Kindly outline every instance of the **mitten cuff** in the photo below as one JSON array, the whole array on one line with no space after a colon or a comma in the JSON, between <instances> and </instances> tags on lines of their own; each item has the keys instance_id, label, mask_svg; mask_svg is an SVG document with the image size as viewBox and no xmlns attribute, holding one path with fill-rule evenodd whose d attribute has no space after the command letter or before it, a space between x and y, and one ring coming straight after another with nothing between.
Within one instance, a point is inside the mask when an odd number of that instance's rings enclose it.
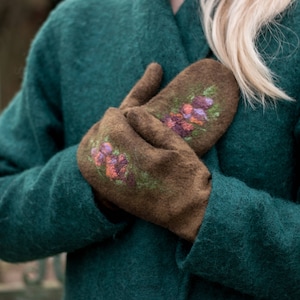
<instances>
[{"instance_id":1,"label":"mitten cuff","mask_svg":"<svg viewBox=\"0 0 300 300\"><path fill-rule=\"evenodd\" d=\"M201 191L199 193L195 198L198 200L192 201L188 200L189 202L185 208L182 214L179 214L177 220L170 225L168 229L181 238L185 240L193 243L195 240L202 223L206 210L211 191L211 181L210 179L206 187L201 187Z\"/></svg>"}]
</instances>

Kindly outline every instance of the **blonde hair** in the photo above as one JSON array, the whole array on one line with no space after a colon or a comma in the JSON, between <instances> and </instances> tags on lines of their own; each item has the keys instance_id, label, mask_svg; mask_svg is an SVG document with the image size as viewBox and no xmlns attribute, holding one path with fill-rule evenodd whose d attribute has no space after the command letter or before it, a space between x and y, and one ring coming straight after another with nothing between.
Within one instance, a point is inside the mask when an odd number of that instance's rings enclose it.
<instances>
[{"instance_id":1,"label":"blonde hair","mask_svg":"<svg viewBox=\"0 0 300 300\"><path fill-rule=\"evenodd\" d=\"M276 23L275 18L283 12L292 4L293 0L200 0L203 27L209 44L213 52L222 63L232 70L240 87L241 92L245 99L252 106L258 102L266 106L266 98L273 100L281 99L292 100L286 93L277 87L274 82L275 76L268 68L261 57L256 48L256 39L262 27L266 25Z\"/></svg>"}]
</instances>

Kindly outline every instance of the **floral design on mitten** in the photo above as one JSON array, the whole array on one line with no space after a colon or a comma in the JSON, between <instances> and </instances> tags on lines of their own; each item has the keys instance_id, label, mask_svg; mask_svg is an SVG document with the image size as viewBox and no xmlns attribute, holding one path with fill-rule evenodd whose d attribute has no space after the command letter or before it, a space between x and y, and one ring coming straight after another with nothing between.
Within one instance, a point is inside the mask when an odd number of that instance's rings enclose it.
<instances>
[{"instance_id":1,"label":"floral design on mitten","mask_svg":"<svg viewBox=\"0 0 300 300\"><path fill-rule=\"evenodd\" d=\"M129 186L135 186L136 184L134 174L130 171L128 166L129 162L127 157L125 153L120 153L118 150L114 149L110 142L105 141L101 143L96 142L96 146L91 148L91 155L90 157L101 175L105 175L108 179L115 181L116 184L125 184Z\"/></svg>"},{"instance_id":2,"label":"floral design on mitten","mask_svg":"<svg viewBox=\"0 0 300 300\"><path fill-rule=\"evenodd\" d=\"M201 133L206 131L210 121L215 120L220 116L220 108L219 104L214 101L213 97L216 93L216 86L211 86L206 89L202 92L192 90L183 102L179 97L173 100L174 105L169 113L161 114L156 114L156 117L160 119L166 126L170 128L180 136L186 140L187 142L193 138L197 137Z\"/></svg>"},{"instance_id":3,"label":"floral design on mitten","mask_svg":"<svg viewBox=\"0 0 300 300\"><path fill-rule=\"evenodd\" d=\"M237 109L239 100L239 88L234 76L230 70L220 63L211 59L205 59L196 62L190 65L182 71L164 88L148 102L144 106L149 113L157 118L170 128L186 141L193 150L200 156L207 152L219 139L226 131L230 125L233 119Z\"/></svg>"},{"instance_id":4,"label":"floral design on mitten","mask_svg":"<svg viewBox=\"0 0 300 300\"><path fill-rule=\"evenodd\" d=\"M125 117L123 110L115 108L109 108L105 113L101 121L94 124L84 136L78 147L77 156L78 165L82 175L91 186L94 193L96 202L104 214L107 209L114 210L119 208L132 215L144 220L163 227L189 241L194 240L204 215L211 189L211 174L193 150L182 138L167 127L157 118L148 112L144 106L129 108Z\"/></svg>"},{"instance_id":5,"label":"floral design on mitten","mask_svg":"<svg viewBox=\"0 0 300 300\"><path fill-rule=\"evenodd\" d=\"M122 151L118 148L114 147L108 136L102 141L96 141L92 139L90 141L91 148L90 155L87 159L94 164L100 177L105 180L113 181L116 186L125 187L133 187L141 189L145 188L152 189L157 189L160 185L158 180L154 180L149 173L143 171L136 168L132 162L132 159L130 155L124 151Z\"/></svg>"}]
</instances>

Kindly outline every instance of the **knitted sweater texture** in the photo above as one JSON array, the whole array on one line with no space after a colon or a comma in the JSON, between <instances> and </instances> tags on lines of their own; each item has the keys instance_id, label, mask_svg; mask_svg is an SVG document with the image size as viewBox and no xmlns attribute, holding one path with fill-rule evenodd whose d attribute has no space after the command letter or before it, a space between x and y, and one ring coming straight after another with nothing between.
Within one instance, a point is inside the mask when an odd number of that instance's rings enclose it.
<instances>
[{"instance_id":1,"label":"knitted sweater texture","mask_svg":"<svg viewBox=\"0 0 300 300\"><path fill-rule=\"evenodd\" d=\"M276 106L250 108L241 98L238 111L230 128L204 160L212 175L212 191L203 223L193 244L187 243L165 229L138 219L113 224L95 206L91 189L78 170L76 155L78 143L91 126L99 120L109 106L117 107L143 73L149 63L156 60L164 69L163 87L184 68L196 60L212 56L198 19L196 1L187 0L174 17L168 0L66 0L55 9L33 41L28 59L21 90L0 117L0 258L12 262L28 261L64 252L68 253L64 299L70 300L98 299L109 300L258 299L300 299L300 196L299 192L300 132L300 57L298 45L300 34L300 6L297 1L281 19L281 46L268 30L263 30L257 42L267 64L278 77L277 84L293 98L295 102L279 101Z\"/></svg>"}]
</instances>

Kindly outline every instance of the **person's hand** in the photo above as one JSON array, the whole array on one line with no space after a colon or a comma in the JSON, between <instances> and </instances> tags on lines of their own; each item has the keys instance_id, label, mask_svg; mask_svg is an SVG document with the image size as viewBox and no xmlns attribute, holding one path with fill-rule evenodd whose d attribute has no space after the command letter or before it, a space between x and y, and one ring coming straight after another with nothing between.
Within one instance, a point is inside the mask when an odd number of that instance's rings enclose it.
<instances>
[{"instance_id":1,"label":"person's hand","mask_svg":"<svg viewBox=\"0 0 300 300\"><path fill-rule=\"evenodd\" d=\"M143 75L140 79L131 90L122 102L119 107L123 114L126 114L127 110L131 108L136 106L140 106L144 104L152 98L158 91L161 83L162 77L162 69L160 65L156 63L151 63L146 69ZM98 207L105 215L109 220L115 223L123 220L128 219L129 216L125 212L103 197L97 190L93 190L95 200ZM101 122L101 120L98 121Z\"/></svg>"},{"instance_id":2,"label":"person's hand","mask_svg":"<svg viewBox=\"0 0 300 300\"><path fill-rule=\"evenodd\" d=\"M157 62L149 64L140 80L136 83L129 93L125 98L121 104L120 104L119 108L125 115L127 112L127 110L133 107L140 106L146 103L155 96L158 91L160 87L163 73L162 68Z\"/></svg>"},{"instance_id":3,"label":"person's hand","mask_svg":"<svg viewBox=\"0 0 300 300\"><path fill-rule=\"evenodd\" d=\"M126 118L121 110L114 108L108 109L101 121L95 124L85 136L78 149L78 164L83 176L97 192L112 203L133 215L166 228L187 240L193 241L201 223L210 193L211 186L210 181L210 174L204 164L200 161L195 153L181 137L172 131L159 120L148 113L145 109L136 107L128 111Z\"/></svg>"},{"instance_id":4,"label":"person's hand","mask_svg":"<svg viewBox=\"0 0 300 300\"><path fill-rule=\"evenodd\" d=\"M167 86L144 105L147 111L156 117L168 127L181 136L200 157L210 149L226 131L231 123L236 112L239 100L239 87L231 71L217 61L210 59L205 59L193 63L177 75Z\"/></svg>"},{"instance_id":5,"label":"person's hand","mask_svg":"<svg viewBox=\"0 0 300 300\"><path fill-rule=\"evenodd\" d=\"M164 138L168 139L169 135L175 133L181 138L180 145L184 140L200 156L207 152L217 141L227 129L233 118L237 108L239 93L236 82L231 72L215 60L206 59L193 64L180 73L167 87L157 94L161 82L162 70L158 64L154 63L149 65L144 75L121 104L118 118L106 118L107 127L111 126L108 120L113 121L113 126L117 126L118 121L128 125L122 115L128 116L128 121L132 120L133 115L143 116L143 118L138 117L134 120L140 119L138 128L142 128L141 120L151 120L151 124L143 124L152 128L152 131L147 130L144 135L145 141L152 145L153 132L158 135L162 130L165 134ZM122 205L118 205L113 197L113 193L105 193L88 174L88 168L85 168L86 161L82 160L82 155L90 156L97 168L99 167L95 161L100 157L105 159L105 163L100 165L110 166L115 164L111 171L120 168L120 172L125 172L123 165L126 161L126 157L117 155L118 161L107 162L111 157L106 151L113 151L110 142L103 141L99 144L99 137L103 137L102 119L85 136L79 146L78 153L78 163L83 175L94 188L96 201L100 207L108 213L112 211L112 218L116 215L118 220L118 213L122 211L118 208L122 208L138 216L142 216L126 209ZM137 114L137 107L142 105L143 109ZM203 208L199 216L200 223L204 212ZM173 229L169 226L164 226L177 233L177 229ZM123 183L119 178L115 183ZM188 235L181 233L177 235L184 236ZM88 140L90 140L90 145L86 146ZM106 171L109 176L110 167ZM98 136L98 142L94 143ZM138 129L136 133L140 134Z\"/></svg>"}]
</instances>

